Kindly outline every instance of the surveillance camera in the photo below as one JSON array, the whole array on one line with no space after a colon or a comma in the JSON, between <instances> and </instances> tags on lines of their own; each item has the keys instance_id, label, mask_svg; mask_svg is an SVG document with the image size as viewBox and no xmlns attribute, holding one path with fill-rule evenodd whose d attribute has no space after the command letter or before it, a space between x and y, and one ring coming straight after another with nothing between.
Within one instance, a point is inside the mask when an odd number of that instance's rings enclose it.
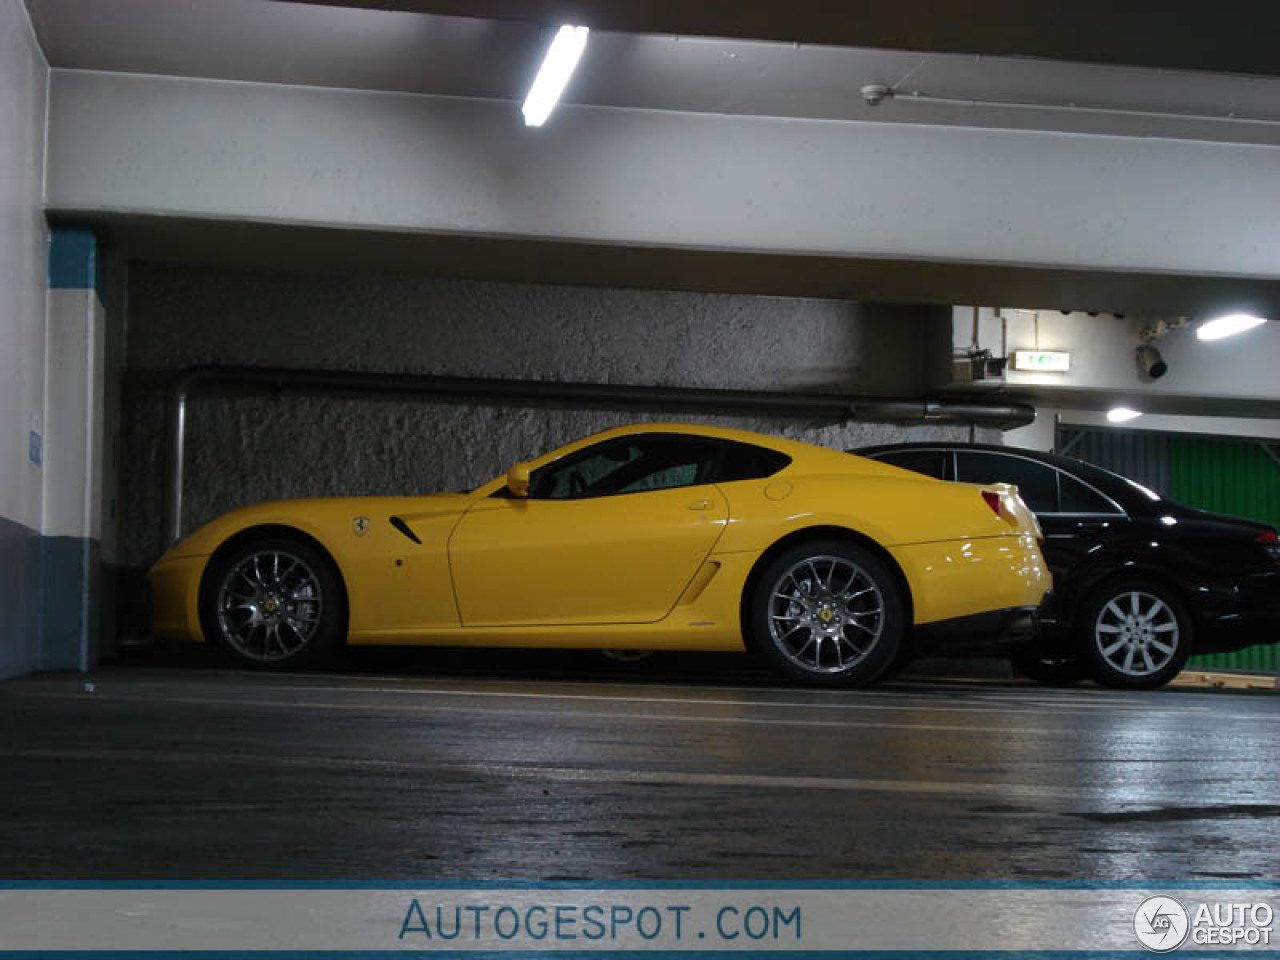
<instances>
[{"instance_id":1,"label":"surveillance camera","mask_svg":"<svg viewBox=\"0 0 1280 960\"><path fill-rule=\"evenodd\" d=\"M1153 345L1145 344L1137 347L1136 356L1140 377L1145 380L1156 380L1164 376L1168 371L1168 365L1163 359L1159 351Z\"/></svg>"},{"instance_id":2,"label":"surveillance camera","mask_svg":"<svg viewBox=\"0 0 1280 960\"><path fill-rule=\"evenodd\" d=\"M891 88L882 84L866 84L861 89L861 95L868 106L877 106L886 99L890 99L894 96Z\"/></svg>"}]
</instances>

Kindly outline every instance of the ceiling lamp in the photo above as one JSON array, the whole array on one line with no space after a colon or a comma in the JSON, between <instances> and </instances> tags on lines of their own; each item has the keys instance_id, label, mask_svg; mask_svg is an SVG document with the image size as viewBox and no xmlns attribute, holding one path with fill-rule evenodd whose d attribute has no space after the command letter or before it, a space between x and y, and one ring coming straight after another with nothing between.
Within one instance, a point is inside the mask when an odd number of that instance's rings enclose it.
<instances>
[{"instance_id":1,"label":"ceiling lamp","mask_svg":"<svg viewBox=\"0 0 1280 960\"><path fill-rule=\"evenodd\" d=\"M1121 406L1110 409L1106 414L1107 420L1112 423L1122 423L1127 422L1142 416L1142 412L1126 407Z\"/></svg>"},{"instance_id":2,"label":"ceiling lamp","mask_svg":"<svg viewBox=\"0 0 1280 960\"><path fill-rule=\"evenodd\" d=\"M559 29L541 65L522 107L526 126L539 127L544 123L554 108L574 71L585 49L590 28L583 26L562 25Z\"/></svg>"},{"instance_id":3,"label":"ceiling lamp","mask_svg":"<svg viewBox=\"0 0 1280 960\"><path fill-rule=\"evenodd\" d=\"M1196 330L1196 335L1199 340L1206 341L1218 340L1238 334L1266 323L1266 318L1242 313L1221 316L1206 321L1198 326Z\"/></svg>"}]
</instances>

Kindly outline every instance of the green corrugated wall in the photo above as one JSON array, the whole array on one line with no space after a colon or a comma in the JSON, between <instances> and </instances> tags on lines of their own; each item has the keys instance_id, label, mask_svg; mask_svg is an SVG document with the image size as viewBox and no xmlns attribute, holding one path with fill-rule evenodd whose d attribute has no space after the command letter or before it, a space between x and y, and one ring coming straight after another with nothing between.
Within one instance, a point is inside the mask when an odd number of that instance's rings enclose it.
<instances>
[{"instance_id":1,"label":"green corrugated wall","mask_svg":"<svg viewBox=\"0 0 1280 960\"><path fill-rule=\"evenodd\" d=\"M1205 439L1173 436L1169 442L1169 497L1189 506L1265 522L1280 529L1280 466L1255 443L1232 440ZM1280 645L1273 644L1252 647L1235 653L1208 655L1192 658L1191 667L1270 671L1280 671Z\"/></svg>"}]
</instances>

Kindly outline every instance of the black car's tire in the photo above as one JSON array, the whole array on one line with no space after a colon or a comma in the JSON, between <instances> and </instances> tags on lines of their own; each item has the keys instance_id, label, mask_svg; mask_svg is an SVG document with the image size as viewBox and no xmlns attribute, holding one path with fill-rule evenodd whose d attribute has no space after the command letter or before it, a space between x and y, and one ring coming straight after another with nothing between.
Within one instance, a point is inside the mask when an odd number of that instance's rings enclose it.
<instances>
[{"instance_id":1,"label":"black car's tire","mask_svg":"<svg viewBox=\"0 0 1280 960\"><path fill-rule=\"evenodd\" d=\"M216 556L203 579L200 601L200 621L206 640L217 644L239 664L260 669L294 669L317 666L329 660L346 640L346 594L329 557L304 539L273 535L248 540Z\"/></svg>"},{"instance_id":2,"label":"black car's tire","mask_svg":"<svg viewBox=\"0 0 1280 960\"><path fill-rule=\"evenodd\" d=\"M1082 681L1090 676L1089 665L1075 657L1038 657L1027 653L1010 659L1012 667L1018 673L1040 684L1048 686L1069 686Z\"/></svg>"},{"instance_id":3,"label":"black car's tire","mask_svg":"<svg viewBox=\"0 0 1280 960\"><path fill-rule=\"evenodd\" d=\"M790 546L771 561L756 580L752 595L748 598L747 625L753 645L779 672L806 683L828 686L858 686L873 683L893 664L904 640L905 606L899 581L881 559L863 547L837 539L815 539Z\"/></svg>"},{"instance_id":4,"label":"black car's tire","mask_svg":"<svg viewBox=\"0 0 1280 960\"><path fill-rule=\"evenodd\" d=\"M1131 689L1154 689L1164 686L1182 669L1194 646L1194 625L1182 602L1170 589L1157 582L1140 578L1125 578L1111 581L1093 592L1085 602L1076 625L1081 654L1095 680L1104 686Z\"/></svg>"}]
</instances>

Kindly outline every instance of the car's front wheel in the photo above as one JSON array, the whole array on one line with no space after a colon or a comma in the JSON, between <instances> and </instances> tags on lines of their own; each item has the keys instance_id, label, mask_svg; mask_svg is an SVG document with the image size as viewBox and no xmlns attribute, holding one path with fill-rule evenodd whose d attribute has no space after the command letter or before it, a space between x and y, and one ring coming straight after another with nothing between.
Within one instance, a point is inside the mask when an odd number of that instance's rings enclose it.
<instances>
[{"instance_id":1,"label":"car's front wheel","mask_svg":"<svg viewBox=\"0 0 1280 960\"><path fill-rule=\"evenodd\" d=\"M241 664L262 668L310 667L322 661L343 644L345 629L345 594L328 556L304 540L277 536L264 536L244 543L216 557L206 575L201 601L201 623L207 639L216 642Z\"/></svg>"},{"instance_id":2,"label":"car's front wheel","mask_svg":"<svg viewBox=\"0 0 1280 960\"><path fill-rule=\"evenodd\" d=\"M1181 671L1193 648L1193 625L1181 601L1165 585L1142 579L1123 579L1103 586L1087 600L1077 625L1080 643L1094 679L1105 686L1134 689L1151 689L1163 686Z\"/></svg>"},{"instance_id":3,"label":"car's front wheel","mask_svg":"<svg viewBox=\"0 0 1280 960\"><path fill-rule=\"evenodd\" d=\"M904 640L905 603L897 580L883 560L861 546L840 540L812 540L789 547L772 560L757 579L749 607L749 627L755 647L783 674L810 683L824 685L864 685L874 682L893 664Z\"/></svg>"}]
</instances>

